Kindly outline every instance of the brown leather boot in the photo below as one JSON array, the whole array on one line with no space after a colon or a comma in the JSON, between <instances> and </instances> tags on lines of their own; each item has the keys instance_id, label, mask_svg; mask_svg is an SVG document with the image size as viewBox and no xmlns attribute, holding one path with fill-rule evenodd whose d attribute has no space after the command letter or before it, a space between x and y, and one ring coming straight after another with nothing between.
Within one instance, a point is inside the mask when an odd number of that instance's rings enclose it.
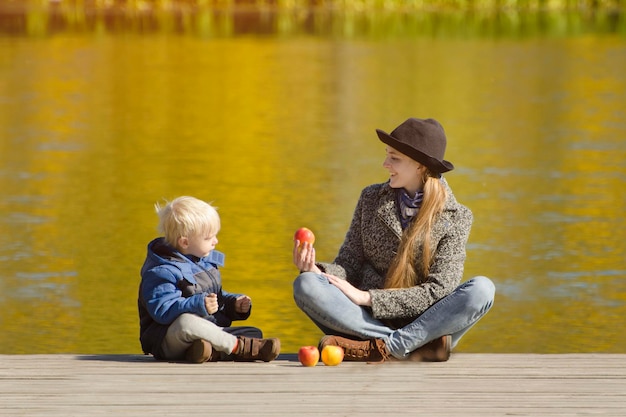
<instances>
[{"instance_id":1,"label":"brown leather boot","mask_svg":"<svg viewBox=\"0 0 626 417\"><path fill-rule=\"evenodd\" d=\"M374 363L378 362L382 362L390 358L384 341L377 339L372 339L363 341L350 339L333 335L328 335L323 337L320 341L318 348L321 352L325 346L332 345L341 347L344 351L344 360L351 361L362 361Z\"/></svg>"},{"instance_id":2,"label":"brown leather boot","mask_svg":"<svg viewBox=\"0 0 626 417\"><path fill-rule=\"evenodd\" d=\"M443 362L448 360L450 356L451 346L451 335L444 335L422 346L409 354L408 360L412 361L437 362Z\"/></svg>"},{"instance_id":3,"label":"brown leather boot","mask_svg":"<svg viewBox=\"0 0 626 417\"><path fill-rule=\"evenodd\" d=\"M249 361L260 360L267 362L274 360L280 354L280 340L276 338L264 339L239 336L237 348L233 353L235 360L245 360Z\"/></svg>"},{"instance_id":4,"label":"brown leather boot","mask_svg":"<svg viewBox=\"0 0 626 417\"><path fill-rule=\"evenodd\" d=\"M220 352L213 349L211 344L207 340L199 339L195 340L185 353L185 358L188 362L197 363L210 362L214 362L218 360L220 356Z\"/></svg>"}]
</instances>

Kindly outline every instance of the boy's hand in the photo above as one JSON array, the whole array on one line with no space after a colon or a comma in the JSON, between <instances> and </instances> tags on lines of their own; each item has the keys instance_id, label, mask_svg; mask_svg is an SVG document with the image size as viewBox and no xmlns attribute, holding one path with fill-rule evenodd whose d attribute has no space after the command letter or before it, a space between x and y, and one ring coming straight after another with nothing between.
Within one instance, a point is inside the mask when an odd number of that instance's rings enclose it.
<instances>
[{"instance_id":1,"label":"boy's hand","mask_svg":"<svg viewBox=\"0 0 626 417\"><path fill-rule=\"evenodd\" d=\"M251 298L245 295L241 295L243 296L238 297L235 302L235 311L240 314L246 314L250 311L251 305Z\"/></svg>"},{"instance_id":2,"label":"boy's hand","mask_svg":"<svg viewBox=\"0 0 626 417\"><path fill-rule=\"evenodd\" d=\"M210 293L212 294L207 295L204 300L206 309L209 314L213 314L218 311L219 306L218 303L217 295L214 293Z\"/></svg>"}]
</instances>

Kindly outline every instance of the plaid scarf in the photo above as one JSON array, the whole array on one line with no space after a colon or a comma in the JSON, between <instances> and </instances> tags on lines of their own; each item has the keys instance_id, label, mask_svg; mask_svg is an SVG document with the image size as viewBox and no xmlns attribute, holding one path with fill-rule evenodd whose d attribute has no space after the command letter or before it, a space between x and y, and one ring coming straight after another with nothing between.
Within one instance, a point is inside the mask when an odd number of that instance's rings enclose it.
<instances>
[{"instance_id":1,"label":"plaid scarf","mask_svg":"<svg viewBox=\"0 0 626 417\"><path fill-rule=\"evenodd\" d=\"M414 197L409 196L407 192L403 189L399 189L397 193L399 211L400 213L400 219L403 230L409 225L411 221L417 214L421 205L423 198L423 191L418 191Z\"/></svg>"}]
</instances>

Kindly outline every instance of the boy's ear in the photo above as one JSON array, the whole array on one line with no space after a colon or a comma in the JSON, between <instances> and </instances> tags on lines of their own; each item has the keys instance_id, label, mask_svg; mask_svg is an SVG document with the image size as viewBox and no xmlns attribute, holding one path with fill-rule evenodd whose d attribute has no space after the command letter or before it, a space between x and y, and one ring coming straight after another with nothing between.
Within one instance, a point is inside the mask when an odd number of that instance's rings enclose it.
<instances>
[{"instance_id":1,"label":"boy's ear","mask_svg":"<svg viewBox=\"0 0 626 417\"><path fill-rule=\"evenodd\" d=\"M189 245L189 241L187 237L181 236L183 237L179 237L177 242L179 247L179 248L186 249Z\"/></svg>"}]
</instances>

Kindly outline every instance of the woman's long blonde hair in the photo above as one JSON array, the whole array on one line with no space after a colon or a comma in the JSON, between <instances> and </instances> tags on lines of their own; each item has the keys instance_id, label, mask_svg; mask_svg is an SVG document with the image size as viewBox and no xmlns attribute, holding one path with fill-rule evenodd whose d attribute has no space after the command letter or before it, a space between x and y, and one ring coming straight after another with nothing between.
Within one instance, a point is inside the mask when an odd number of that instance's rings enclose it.
<instances>
[{"instance_id":1,"label":"woman's long blonde hair","mask_svg":"<svg viewBox=\"0 0 626 417\"><path fill-rule=\"evenodd\" d=\"M425 176L423 190L424 194L422 203L417 215L409 227L403 234L397 253L388 271L385 283L385 288L406 288L414 286L426 280L431 264L434 251L430 246L431 232L435 219L443 210L447 194L442 182L427 172ZM422 270L418 271L415 256L416 248L422 244L422 258L419 264Z\"/></svg>"}]
</instances>

